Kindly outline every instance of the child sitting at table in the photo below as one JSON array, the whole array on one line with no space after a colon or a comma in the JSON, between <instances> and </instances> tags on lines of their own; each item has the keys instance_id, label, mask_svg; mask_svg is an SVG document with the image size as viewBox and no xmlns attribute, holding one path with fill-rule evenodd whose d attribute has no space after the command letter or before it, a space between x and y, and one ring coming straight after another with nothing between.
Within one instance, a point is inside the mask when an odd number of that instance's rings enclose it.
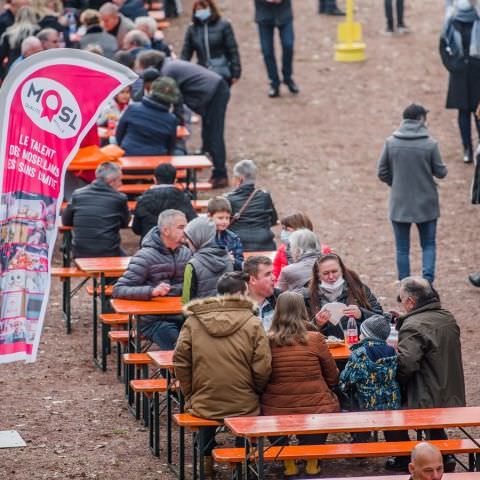
<instances>
[{"instance_id":1,"label":"child sitting at table","mask_svg":"<svg viewBox=\"0 0 480 480\"><path fill-rule=\"evenodd\" d=\"M351 346L352 354L340 376L339 388L349 400L351 410L392 410L399 409L401 404L400 388L396 379L397 363L397 355L395 349L386 343L391 330L389 320L382 315L376 314L365 320L360 327L360 343ZM354 441L368 441L370 435L355 434ZM389 433L396 432L383 432L387 441L390 437ZM392 437L390 441L395 441Z\"/></svg>"},{"instance_id":2,"label":"child sitting at table","mask_svg":"<svg viewBox=\"0 0 480 480\"><path fill-rule=\"evenodd\" d=\"M215 197L210 200L207 207L208 217L215 223L217 231L215 237L217 244L227 250L234 262L234 270L241 271L244 261L243 250L243 246L239 236L230 230L228 229L231 220L232 210L230 203L225 197Z\"/></svg>"},{"instance_id":3,"label":"child sitting at table","mask_svg":"<svg viewBox=\"0 0 480 480\"><path fill-rule=\"evenodd\" d=\"M202 217L198 217L188 223L185 228L184 233L187 243L194 254L185 267L182 297L182 302L185 304L196 298L203 298L217 295L217 283L219 279L224 273L233 271L233 262L230 258L226 249L218 246L215 240L216 230L215 224L208 218Z\"/></svg>"}]
</instances>

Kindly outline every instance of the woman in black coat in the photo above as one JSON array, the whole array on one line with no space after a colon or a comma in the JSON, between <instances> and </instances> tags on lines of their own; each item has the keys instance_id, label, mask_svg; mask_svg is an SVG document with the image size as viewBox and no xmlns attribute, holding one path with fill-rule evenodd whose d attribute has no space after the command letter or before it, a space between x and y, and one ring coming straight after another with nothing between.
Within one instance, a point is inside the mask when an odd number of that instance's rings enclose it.
<instances>
[{"instance_id":1,"label":"woman in black coat","mask_svg":"<svg viewBox=\"0 0 480 480\"><path fill-rule=\"evenodd\" d=\"M183 60L190 61L193 55L196 54L198 63L214 71L223 77L231 87L241 77L241 65L238 47L231 23L221 17L218 8L213 0L196 0L193 5L192 23L187 29L181 54Z\"/></svg>"},{"instance_id":2,"label":"woman in black coat","mask_svg":"<svg viewBox=\"0 0 480 480\"><path fill-rule=\"evenodd\" d=\"M477 0L463 0L457 3L453 15L446 20L440 40L440 53L443 63L449 74L449 82L446 109L458 109L458 123L464 149L464 163L471 163L473 159L473 151L471 125L472 115L480 102L480 18L476 8ZM478 119L473 115L479 138L480 138L480 123Z\"/></svg>"}]
</instances>

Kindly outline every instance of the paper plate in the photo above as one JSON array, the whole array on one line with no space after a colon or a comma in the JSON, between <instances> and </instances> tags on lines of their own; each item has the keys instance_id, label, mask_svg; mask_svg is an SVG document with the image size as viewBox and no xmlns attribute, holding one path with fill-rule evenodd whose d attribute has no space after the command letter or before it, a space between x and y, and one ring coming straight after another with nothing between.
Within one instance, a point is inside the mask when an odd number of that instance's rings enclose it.
<instances>
[{"instance_id":1,"label":"paper plate","mask_svg":"<svg viewBox=\"0 0 480 480\"><path fill-rule=\"evenodd\" d=\"M338 302L333 302L327 304L322 307L321 311L325 311L326 310L330 312L331 313L331 317L330 321L333 325L337 325L338 324L340 320L344 315L343 313L346 307L346 305L342 303Z\"/></svg>"}]
</instances>

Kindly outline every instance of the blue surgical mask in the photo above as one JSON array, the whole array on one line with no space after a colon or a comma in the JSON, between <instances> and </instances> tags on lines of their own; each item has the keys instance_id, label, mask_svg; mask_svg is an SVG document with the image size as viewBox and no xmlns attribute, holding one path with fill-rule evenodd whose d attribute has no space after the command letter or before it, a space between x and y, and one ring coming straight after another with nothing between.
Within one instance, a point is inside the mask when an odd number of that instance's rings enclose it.
<instances>
[{"instance_id":1,"label":"blue surgical mask","mask_svg":"<svg viewBox=\"0 0 480 480\"><path fill-rule=\"evenodd\" d=\"M280 239L282 243L287 244L289 241L289 239L291 232L288 231L284 229L282 229L280 233Z\"/></svg>"},{"instance_id":2,"label":"blue surgical mask","mask_svg":"<svg viewBox=\"0 0 480 480\"><path fill-rule=\"evenodd\" d=\"M202 22L203 22L207 21L210 17L211 16L211 12L210 8L206 8L204 9L197 9L195 12L195 18Z\"/></svg>"}]
</instances>

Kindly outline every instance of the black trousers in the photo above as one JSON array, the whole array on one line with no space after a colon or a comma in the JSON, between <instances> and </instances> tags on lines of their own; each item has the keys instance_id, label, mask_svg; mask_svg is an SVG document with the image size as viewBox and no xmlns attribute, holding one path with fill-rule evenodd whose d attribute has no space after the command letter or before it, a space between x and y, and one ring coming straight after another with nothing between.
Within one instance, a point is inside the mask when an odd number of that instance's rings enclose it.
<instances>
[{"instance_id":1,"label":"black trousers","mask_svg":"<svg viewBox=\"0 0 480 480\"><path fill-rule=\"evenodd\" d=\"M392 31L394 27L393 8L393 0L384 0L385 13L387 20L387 28ZM404 0L396 0L397 22L397 26L400 27L404 26Z\"/></svg>"},{"instance_id":2,"label":"black trousers","mask_svg":"<svg viewBox=\"0 0 480 480\"><path fill-rule=\"evenodd\" d=\"M226 149L224 136L225 134L225 120L227 107L230 97L230 90L226 82L223 79L213 97L206 107L203 113L201 111L202 121L202 149L204 153L210 154L213 164L212 178L227 178L226 161Z\"/></svg>"}]
</instances>

